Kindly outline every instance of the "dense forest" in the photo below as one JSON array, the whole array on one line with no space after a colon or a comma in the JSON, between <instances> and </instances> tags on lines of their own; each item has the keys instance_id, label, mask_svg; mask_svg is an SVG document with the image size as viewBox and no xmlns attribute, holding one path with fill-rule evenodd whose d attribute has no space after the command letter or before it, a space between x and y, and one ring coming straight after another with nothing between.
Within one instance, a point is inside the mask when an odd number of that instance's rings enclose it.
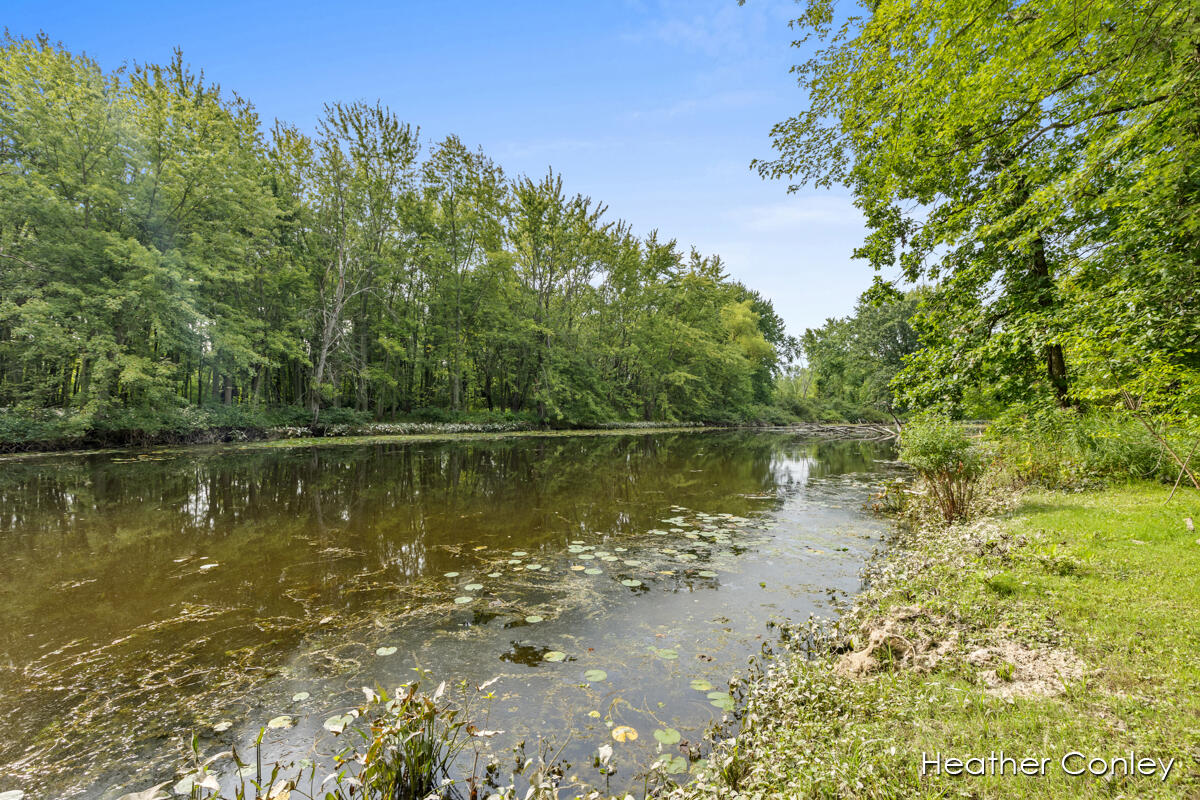
<instances>
[{"instance_id":1,"label":"dense forest","mask_svg":"<svg viewBox=\"0 0 1200 800\"><path fill-rule=\"evenodd\" d=\"M653 233L641 239L597 201L566 191L560 174L510 177L491 159L452 136L432 144L382 105L332 103L311 135L279 121L267 131L249 102L193 73L178 53L168 65L139 65L111 72L51 41L8 38L0 52L0 405L14 430L51 420L50 436L97 428L146 430L220 419L247 420L248 409L289 409L271 419L307 424L339 419L449 418L474 412L547 424L582 424L613 420L738 420L770 401L773 374L794 347L768 300L727 277L719 257L703 257Z\"/></svg>"}]
</instances>

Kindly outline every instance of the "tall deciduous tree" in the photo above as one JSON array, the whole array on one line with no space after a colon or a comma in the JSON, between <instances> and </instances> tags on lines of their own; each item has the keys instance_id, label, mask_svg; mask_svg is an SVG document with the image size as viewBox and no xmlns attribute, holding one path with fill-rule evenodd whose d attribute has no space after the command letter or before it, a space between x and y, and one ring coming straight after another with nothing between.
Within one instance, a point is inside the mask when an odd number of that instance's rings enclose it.
<instances>
[{"instance_id":1,"label":"tall deciduous tree","mask_svg":"<svg viewBox=\"0 0 1200 800\"><path fill-rule=\"evenodd\" d=\"M857 254L879 269L897 265L904 279L935 284L920 313L923 348L904 371L899 388L917 404L956 403L970 383L988 379L1009 400L1044 391L1061 402L1109 397L1122 385L1165 392L1197 369L1195 315L1165 312L1196 307L1197 126L1200 121L1200 39L1194 6L1175 2L1031 2L952 0L867 2L859 15L837 20L832 0L810 0L797 24L824 44L796 70L809 107L772 131L779 158L757 163L763 175L820 185L846 184L865 215L871 232Z\"/></svg>"}]
</instances>

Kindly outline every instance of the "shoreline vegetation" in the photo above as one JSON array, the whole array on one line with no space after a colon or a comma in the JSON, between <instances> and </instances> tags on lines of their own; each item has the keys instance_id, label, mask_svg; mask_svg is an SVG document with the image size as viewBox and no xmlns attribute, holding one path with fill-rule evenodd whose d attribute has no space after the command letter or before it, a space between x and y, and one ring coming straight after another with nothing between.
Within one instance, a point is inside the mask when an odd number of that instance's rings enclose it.
<instances>
[{"instance_id":1,"label":"shoreline vegetation","mask_svg":"<svg viewBox=\"0 0 1200 800\"><path fill-rule=\"evenodd\" d=\"M715 422L681 421L642 422L619 421L573 426L544 426L522 418L492 418L485 416L468 417L458 421L355 422L317 425L271 425L217 426L188 430L122 431L111 437L100 435L50 438L0 439L0 459L7 455L37 455L53 453L85 453L151 447L181 447L232 444L286 445L297 446L318 443L358 444L382 439L411 441L487 435L559 435L611 433L651 433L746 428L775 428L828 437L881 439L895 437L895 428L876 422L799 422L786 418Z\"/></svg>"},{"instance_id":2,"label":"shoreline vegetation","mask_svg":"<svg viewBox=\"0 0 1200 800\"><path fill-rule=\"evenodd\" d=\"M415 419L432 422L482 419L554 427L595 424L610 420L754 420L772 411L773 383L798 347L768 298L730 276L724 262L652 230L643 237L592 197L567 191L562 174L514 175L452 134L433 142L383 103L329 103L312 132L260 118L250 101L211 82L176 54L169 62L109 70L43 35L32 39L5 34L0 40L0 353L0 443L89 439L116 445L147 436L205 436L243 427L321 426Z\"/></svg>"},{"instance_id":3,"label":"shoreline vegetation","mask_svg":"<svg viewBox=\"0 0 1200 800\"><path fill-rule=\"evenodd\" d=\"M1014 426L988 428L976 439L942 419L910 423L901 435L901 457L918 476L915 490L898 481L880 490L873 508L898 516L894 537L863 573L864 589L832 620L811 620L783 636L784 649L745 680L738 735L718 742L697 780L671 793L672 800L730 797L906 798L911 797L1192 797L1200 793L1200 739L1193 721L1200 716L1200 663L1200 544L1194 522L1200 515L1200 491L1180 487L1186 468L1173 477L1144 467L1157 447L1133 436L1080 436L1096 419L1059 427L1055 441L1040 437L1031 423L1014 437Z\"/></svg>"}]
</instances>

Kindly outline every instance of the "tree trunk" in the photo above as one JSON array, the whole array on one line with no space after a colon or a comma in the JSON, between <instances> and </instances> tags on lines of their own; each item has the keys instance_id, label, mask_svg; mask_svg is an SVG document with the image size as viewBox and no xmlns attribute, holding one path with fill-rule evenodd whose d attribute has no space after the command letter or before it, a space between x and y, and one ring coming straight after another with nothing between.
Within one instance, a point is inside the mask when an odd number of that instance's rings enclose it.
<instances>
[{"instance_id":1,"label":"tree trunk","mask_svg":"<svg viewBox=\"0 0 1200 800\"><path fill-rule=\"evenodd\" d=\"M1059 405L1064 408L1070 406L1068 373L1063 349L1059 343L1049 343L1044 346L1043 351L1046 365L1047 377L1055 393ZM1053 288L1046 256L1044 240L1039 236L1033 240L1032 269L1039 307L1049 313L1054 307Z\"/></svg>"}]
</instances>

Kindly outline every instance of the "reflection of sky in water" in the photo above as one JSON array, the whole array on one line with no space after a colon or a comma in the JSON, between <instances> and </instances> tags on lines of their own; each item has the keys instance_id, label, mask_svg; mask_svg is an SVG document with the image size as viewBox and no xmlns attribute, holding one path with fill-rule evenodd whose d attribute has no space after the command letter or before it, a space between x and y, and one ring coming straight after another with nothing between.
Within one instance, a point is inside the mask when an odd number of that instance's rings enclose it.
<instances>
[{"instance_id":1,"label":"reflection of sky in water","mask_svg":"<svg viewBox=\"0 0 1200 800\"><path fill-rule=\"evenodd\" d=\"M771 467L778 483L787 485L806 484L811 470L815 462L813 458L803 457L798 458L790 457L778 457L773 460Z\"/></svg>"},{"instance_id":2,"label":"reflection of sky in water","mask_svg":"<svg viewBox=\"0 0 1200 800\"><path fill-rule=\"evenodd\" d=\"M689 684L703 678L720 687L764 642L767 621L827 611L825 590L854 591L858 570L884 527L860 509L880 475L873 456L891 457L881 445L840 442L811 443L781 433L735 433L562 437L284 449L220 449L12 461L0 477L0 537L10 558L1 565L0 714L14 722L0 747L0 789L27 785L31 771L57 772L56 791L94 796L130 777L129 789L168 777L172 736L197 728L206 751L249 741L264 721L283 713L295 716L297 727L267 734L267 755L290 758L306 755L325 718L359 701L363 685L393 686L411 678L413 665L477 682L500 676L490 727L506 729L496 747L540 733L571 740L563 755L580 766L608 736L608 723L632 725L642 733L637 744L618 746L618 783L653 756L653 729L671 725L693 742L721 712ZM583 672L602 668L608 680L587 685ZM568 654L561 664L541 660L552 649ZM219 735L210 726L225 718L235 725ZM394 655L376 656L378 647L397 647Z\"/></svg>"}]
</instances>

